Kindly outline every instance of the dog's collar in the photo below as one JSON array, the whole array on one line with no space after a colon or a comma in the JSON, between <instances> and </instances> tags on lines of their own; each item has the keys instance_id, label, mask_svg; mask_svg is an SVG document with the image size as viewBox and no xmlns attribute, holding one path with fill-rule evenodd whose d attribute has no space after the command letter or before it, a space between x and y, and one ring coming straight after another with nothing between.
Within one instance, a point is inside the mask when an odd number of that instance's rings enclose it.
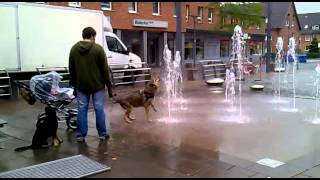
<instances>
[{"instance_id":1,"label":"dog's collar","mask_svg":"<svg viewBox=\"0 0 320 180\"><path fill-rule=\"evenodd\" d=\"M145 100L147 100L151 98L154 98L154 94L153 93L149 93L143 90L141 90L138 92L142 95L144 95Z\"/></svg>"}]
</instances>

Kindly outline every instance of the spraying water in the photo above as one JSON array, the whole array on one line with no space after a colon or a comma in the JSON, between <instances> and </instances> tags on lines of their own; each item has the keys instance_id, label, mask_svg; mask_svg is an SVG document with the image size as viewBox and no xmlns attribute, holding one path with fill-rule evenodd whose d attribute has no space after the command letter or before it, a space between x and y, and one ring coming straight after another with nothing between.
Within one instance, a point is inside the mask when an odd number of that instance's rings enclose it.
<instances>
[{"instance_id":1,"label":"spraying water","mask_svg":"<svg viewBox=\"0 0 320 180\"><path fill-rule=\"evenodd\" d=\"M225 95L227 100L230 100L232 105L232 109L230 110L234 110L233 106L235 102L235 83L236 75L239 79L239 84L238 88L239 94L239 115L238 115L234 117L230 116L231 120L229 120L233 122L235 121L239 123L245 123L246 121L242 114L242 85L241 81L243 76L244 70L242 63L242 56L244 43L242 30L240 26L236 25L234 29L234 33L232 37L232 57L230 60L231 64L230 69L226 69L226 91ZM228 99L230 94L232 98ZM234 64L237 64L236 69L234 65Z\"/></svg>"},{"instance_id":2,"label":"spraying water","mask_svg":"<svg viewBox=\"0 0 320 180\"><path fill-rule=\"evenodd\" d=\"M282 54L283 46L283 41L281 37L278 37L277 40L276 47L277 51L276 58L276 64L279 72L278 75L278 98L279 102L281 98L281 85L280 87L281 79L280 75L281 67Z\"/></svg>"},{"instance_id":3,"label":"spraying water","mask_svg":"<svg viewBox=\"0 0 320 180\"><path fill-rule=\"evenodd\" d=\"M171 52L166 44L165 47L163 53L164 67L164 71L162 75L162 82L164 82L165 90L165 92L163 98L167 102L168 114L168 119L165 120L166 123L172 122L176 121L172 118L173 103L178 102L180 103L180 108L183 108L183 104L182 87L182 81L183 79L181 67L181 58L179 50L175 53L175 57L173 62Z\"/></svg>"},{"instance_id":4,"label":"spraying water","mask_svg":"<svg viewBox=\"0 0 320 180\"><path fill-rule=\"evenodd\" d=\"M276 48L277 51L275 59L276 61L276 66L275 71L279 72L278 73L278 82L277 91L274 87L275 94L279 97L275 100L272 100L271 103L287 103L287 101L281 100L281 72L285 69L282 67L283 49L283 41L282 37L278 37L277 39ZM287 61L286 65L288 63ZM287 75L288 77L288 72ZM287 78L285 79L287 80ZM287 83L287 81L285 82ZM273 86L275 87L275 85ZM287 67L288 69L288 66ZM275 83L275 80L274 81Z\"/></svg>"},{"instance_id":5,"label":"spraying water","mask_svg":"<svg viewBox=\"0 0 320 180\"><path fill-rule=\"evenodd\" d=\"M315 119L315 120L311 122L314 124L318 124L320 123L320 119L318 117L318 111L319 95L319 90L320 86L319 88L320 78L320 64L317 64L317 67L315 68L316 72L316 81L315 79L316 93L315 97L316 99L316 104Z\"/></svg>"},{"instance_id":6,"label":"spraying water","mask_svg":"<svg viewBox=\"0 0 320 180\"><path fill-rule=\"evenodd\" d=\"M315 67L316 76L315 74L314 85L313 83L315 90L315 113L313 117L311 118L306 119L305 121L312 124L320 124L320 120L318 112L319 111L318 109L320 89L320 64L317 64L316 69Z\"/></svg>"},{"instance_id":7,"label":"spraying water","mask_svg":"<svg viewBox=\"0 0 320 180\"><path fill-rule=\"evenodd\" d=\"M288 50L287 55L287 65L288 63L290 54L293 59L292 76L292 80L293 82L292 81L293 93L293 109L296 109L296 99L295 82L295 70L297 63L297 62L295 54L295 46L296 46L294 37L291 37L289 40Z\"/></svg>"},{"instance_id":8,"label":"spraying water","mask_svg":"<svg viewBox=\"0 0 320 180\"><path fill-rule=\"evenodd\" d=\"M295 46L296 46L294 37L291 37L289 40L288 49L286 59L286 77L284 80L285 83L287 88L290 89L288 88L292 87L293 99L293 107L289 108L280 108L281 111L290 112L298 112L298 110L296 107L296 99L295 82L295 69L297 65L297 62L295 54ZM290 86L290 80L289 82L290 75L289 77L290 66L289 59L290 55L293 59L292 72L292 86Z\"/></svg>"},{"instance_id":9,"label":"spraying water","mask_svg":"<svg viewBox=\"0 0 320 180\"><path fill-rule=\"evenodd\" d=\"M226 102L230 101L232 106L232 110L234 109L235 95L235 76L234 72L233 72L228 69L226 69L226 78L225 82L226 84L225 88L226 86L225 93L225 100Z\"/></svg>"},{"instance_id":10,"label":"spraying water","mask_svg":"<svg viewBox=\"0 0 320 180\"><path fill-rule=\"evenodd\" d=\"M238 88L239 92L239 108L240 120L242 117L242 82L241 82L243 74L243 68L241 60L242 56L242 45L243 35L241 27L237 25L234 29L234 33L232 38L233 40L232 47L233 45L233 55L235 60L236 58L237 62L237 74L239 77L239 84Z\"/></svg>"},{"instance_id":11,"label":"spraying water","mask_svg":"<svg viewBox=\"0 0 320 180\"><path fill-rule=\"evenodd\" d=\"M168 118L171 119L171 115L172 95L173 84L174 84L172 81L172 73L173 75L172 66L172 62L171 52L168 47L166 44L163 53L164 67L164 73L162 81L164 82L165 88L165 97L167 97L168 114Z\"/></svg>"}]
</instances>

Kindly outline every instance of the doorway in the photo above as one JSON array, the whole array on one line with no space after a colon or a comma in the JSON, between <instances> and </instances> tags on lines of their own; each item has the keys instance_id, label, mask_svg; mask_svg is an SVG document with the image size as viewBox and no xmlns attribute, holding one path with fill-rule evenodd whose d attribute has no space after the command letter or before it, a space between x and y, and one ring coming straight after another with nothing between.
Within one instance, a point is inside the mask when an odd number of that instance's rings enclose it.
<instances>
[{"instance_id":1,"label":"doorway","mask_svg":"<svg viewBox=\"0 0 320 180\"><path fill-rule=\"evenodd\" d=\"M157 67L160 58L159 57L159 38L151 38L153 39L148 39L147 53L147 57L149 66L155 67L156 65Z\"/></svg>"}]
</instances>

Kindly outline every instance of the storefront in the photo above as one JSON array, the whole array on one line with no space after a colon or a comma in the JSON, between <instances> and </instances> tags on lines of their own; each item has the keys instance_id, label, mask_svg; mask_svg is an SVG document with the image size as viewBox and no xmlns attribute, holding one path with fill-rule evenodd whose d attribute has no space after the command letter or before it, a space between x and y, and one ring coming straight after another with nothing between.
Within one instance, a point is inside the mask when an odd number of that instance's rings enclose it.
<instances>
[{"instance_id":1,"label":"storefront","mask_svg":"<svg viewBox=\"0 0 320 180\"><path fill-rule=\"evenodd\" d=\"M135 28L132 30L122 30L116 29L115 32L121 39L123 41L130 51L136 54L141 57L142 61L146 62L152 67L157 67L161 66L162 62L162 58L163 51L165 44L168 44L168 48L174 53L175 51L175 33L166 32L168 25L168 21L159 21L138 19L134 19L132 23ZM143 30L134 30L139 29L139 27L148 27ZM171 56L174 57L174 54ZM184 52L181 53L184 54Z\"/></svg>"},{"instance_id":2,"label":"storefront","mask_svg":"<svg viewBox=\"0 0 320 180\"><path fill-rule=\"evenodd\" d=\"M215 59L219 59L222 57L228 57L229 55L230 44L229 43L228 37L224 35L222 36L212 32L203 30L197 30L195 35L196 39L196 61L205 60ZM194 37L193 30L191 29L187 29L187 32L185 36L185 54L184 59L185 57L185 62L193 62L194 57L193 54L193 45Z\"/></svg>"}]
</instances>

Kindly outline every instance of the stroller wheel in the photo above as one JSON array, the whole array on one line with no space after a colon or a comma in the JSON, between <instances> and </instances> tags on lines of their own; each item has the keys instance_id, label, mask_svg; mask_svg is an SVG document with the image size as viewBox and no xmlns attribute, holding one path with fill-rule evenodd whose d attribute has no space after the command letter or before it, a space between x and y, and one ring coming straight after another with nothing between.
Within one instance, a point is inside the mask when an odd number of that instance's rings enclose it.
<instances>
[{"instance_id":1,"label":"stroller wheel","mask_svg":"<svg viewBox=\"0 0 320 180\"><path fill-rule=\"evenodd\" d=\"M77 126L77 115L73 114L71 114L66 120L67 128L68 126L67 130L69 131L73 130L72 131L76 130Z\"/></svg>"}]
</instances>

